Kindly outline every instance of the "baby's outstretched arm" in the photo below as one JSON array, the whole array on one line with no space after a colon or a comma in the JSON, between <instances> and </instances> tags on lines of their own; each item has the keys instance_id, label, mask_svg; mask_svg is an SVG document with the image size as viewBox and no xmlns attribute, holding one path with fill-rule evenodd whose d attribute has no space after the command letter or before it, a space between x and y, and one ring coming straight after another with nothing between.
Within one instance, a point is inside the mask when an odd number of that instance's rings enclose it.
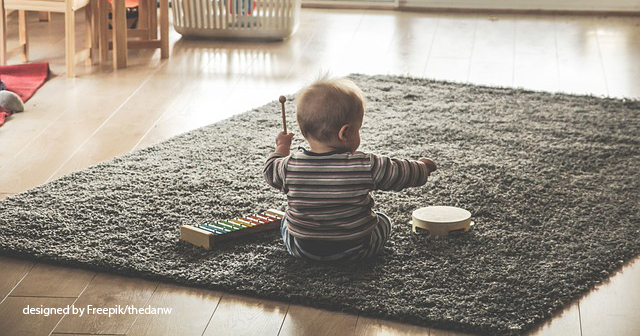
<instances>
[{"instance_id":1,"label":"baby's outstretched arm","mask_svg":"<svg viewBox=\"0 0 640 336\"><path fill-rule=\"evenodd\" d=\"M418 160L412 160L393 158L372 154L372 176L375 190L394 190L398 191L408 187L417 187L425 184L431 173L437 169L435 162L427 158L421 158Z\"/></svg>"},{"instance_id":2,"label":"baby's outstretched arm","mask_svg":"<svg viewBox=\"0 0 640 336\"><path fill-rule=\"evenodd\" d=\"M435 162L428 158L424 157L423 157L418 160L426 164L429 169L429 173L430 173L437 170L437 167Z\"/></svg>"}]
</instances>

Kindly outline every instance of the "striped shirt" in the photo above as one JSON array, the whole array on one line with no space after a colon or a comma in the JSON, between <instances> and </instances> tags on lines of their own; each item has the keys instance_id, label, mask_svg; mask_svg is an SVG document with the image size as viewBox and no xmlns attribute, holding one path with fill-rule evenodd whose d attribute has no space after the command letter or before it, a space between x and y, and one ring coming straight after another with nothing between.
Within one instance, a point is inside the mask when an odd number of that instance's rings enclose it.
<instances>
[{"instance_id":1,"label":"striped shirt","mask_svg":"<svg viewBox=\"0 0 640 336\"><path fill-rule=\"evenodd\" d=\"M375 203L369 192L373 190L400 190L407 187L413 187L425 184L429 175L428 165L418 161L391 158L370 153L341 151L318 154L302 149L287 156L277 153L271 154L266 161L263 173L267 182L287 195L288 205L285 224L293 236L304 239L332 241L353 240L367 237L378 223L378 216L372 209Z\"/></svg>"}]
</instances>

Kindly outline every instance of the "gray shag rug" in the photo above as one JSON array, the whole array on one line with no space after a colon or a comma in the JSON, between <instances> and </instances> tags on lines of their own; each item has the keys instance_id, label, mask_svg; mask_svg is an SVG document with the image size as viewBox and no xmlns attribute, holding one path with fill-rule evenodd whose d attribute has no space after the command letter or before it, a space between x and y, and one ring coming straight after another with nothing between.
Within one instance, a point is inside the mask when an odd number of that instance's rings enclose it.
<instances>
[{"instance_id":1,"label":"gray shag rug","mask_svg":"<svg viewBox=\"0 0 640 336\"><path fill-rule=\"evenodd\" d=\"M250 214L269 208L285 208L285 197L264 183L261 171L264 160L274 147L274 137L281 128L278 103L275 102L53 181L0 202L0 254L222 290L416 324L486 334L518 334L528 330L607 277L624 262L640 254L640 102L467 85L401 77L351 75L368 97L368 109L362 131L362 150L406 158L432 157L440 166L426 186L398 192L376 192L377 210L387 213L396 224L390 241L377 258L354 264L326 265L295 260L287 254L279 236L273 231L231 241L209 251L179 241L179 225ZM436 240L410 234L411 211L427 205L453 205L471 210L476 226L471 233ZM289 129L297 133L293 145L305 145L295 122L293 102L289 99Z\"/></svg>"}]
</instances>

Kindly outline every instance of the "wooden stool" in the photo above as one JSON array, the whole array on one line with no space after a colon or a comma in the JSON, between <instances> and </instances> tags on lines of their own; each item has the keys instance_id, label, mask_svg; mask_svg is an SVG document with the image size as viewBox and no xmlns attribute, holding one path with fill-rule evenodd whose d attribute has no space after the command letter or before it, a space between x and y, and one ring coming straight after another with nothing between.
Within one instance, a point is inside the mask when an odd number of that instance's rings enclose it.
<instances>
[{"instance_id":1,"label":"wooden stool","mask_svg":"<svg viewBox=\"0 0 640 336\"><path fill-rule=\"evenodd\" d=\"M449 206L430 206L415 210L412 214L412 231L417 234L427 234L433 237L441 237L446 236L452 233L469 231L474 224L471 220L471 212L460 208Z\"/></svg>"},{"instance_id":2,"label":"wooden stool","mask_svg":"<svg viewBox=\"0 0 640 336\"><path fill-rule=\"evenodd\" d=\"M100 16L99 20L100 34L100 49L101 61L105 61L108 56L108 50L113 50L113 66L115 70L127 67L127 55L128 49L161 48L161 58L169 58L169 9L168 0L160 0L159 20L158 17L158 11L156 7L156 0L139 0L139 24L143 26L139 29L128 29L127 25L126 10L126 0L112 0L112 5L110 5L108 0L100 0ZM108 24L108 18L109 6L111 6L112 18L112 42L109 41ZM128 37L140 37L140 40L129 40ZM160 30L158 38L158 22L159 21Z\"/></svg>"}]
</instances>

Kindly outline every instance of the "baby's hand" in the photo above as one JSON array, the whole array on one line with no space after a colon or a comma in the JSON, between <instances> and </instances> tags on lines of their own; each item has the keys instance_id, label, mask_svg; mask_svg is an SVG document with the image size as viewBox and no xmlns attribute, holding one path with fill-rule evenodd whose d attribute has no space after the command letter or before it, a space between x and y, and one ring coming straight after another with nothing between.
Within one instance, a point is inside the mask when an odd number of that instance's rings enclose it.
<instances>
[{"instance_id":1,"label":"baby's hand","mask_svg":"<svg viewBox=\"0 0 640 336\"><path fill-rule=\"evenodd\" d=\"M426 164L428 168L430 173L437 170L437 167L435 162L428 158L423 157L418 160Z\"/></svg>"},{"instance_id":2,"label":"baby's hand","mask_svg":"<svg viewBox=\"0 0 640 336\"><path fill-rule=\"evenodd\" d=\"M292 139L294 135L293 133L284 133L282 130L276 137L276 147L283 147L290 148L292 140Z\"/></svg>"}]
</instances>

